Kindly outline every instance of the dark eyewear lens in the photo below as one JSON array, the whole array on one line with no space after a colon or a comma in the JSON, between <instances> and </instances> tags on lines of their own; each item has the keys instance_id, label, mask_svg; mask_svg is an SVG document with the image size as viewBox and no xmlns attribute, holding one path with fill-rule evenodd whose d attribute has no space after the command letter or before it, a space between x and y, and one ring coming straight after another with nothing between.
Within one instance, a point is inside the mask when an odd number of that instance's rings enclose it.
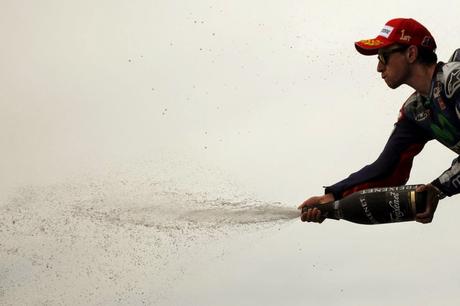
<instances>
[{"instance_id":1,"label":"dark eyewear lens","mask_svg":"<svg viewBox=\"0 0 460 306\"><path fill-rule=\"evenodd\" d=\"M390 55L394 53L403 51L407 49L409 47L407 46L400 46L402 47L398 47L388 50L384 51L380 51L380 49L378 55L378 60L384 65L386 65L388 62Z\"/></svg>"}]
</instances>

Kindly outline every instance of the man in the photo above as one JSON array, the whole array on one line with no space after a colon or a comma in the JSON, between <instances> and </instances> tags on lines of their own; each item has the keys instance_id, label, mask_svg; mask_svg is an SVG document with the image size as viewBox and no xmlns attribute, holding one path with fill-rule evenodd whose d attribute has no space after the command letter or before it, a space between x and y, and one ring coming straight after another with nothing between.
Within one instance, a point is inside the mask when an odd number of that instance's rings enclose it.
<instances>
[{"instance_id":1,"label":"man","mask_svg":"<svg viewBox=\"0 0 460 306\"><path fill-rule=\"evenodd\" d=\"M361 40L355 43L356 50L363 55L378 55L377 70L390 88L394 89L405 83L415 90L402 107L393 131L383 151L376 161L351 175L347 178L325 189L325 195L312 197L303 202L298 208L301 209L306 206L325 203L339 199L359 190L374 187L382 187L404 185L409 178L413 159L423 148L426 142L435 139L460 155L460 52L456 51L448 63L437 62L435 39L425 27L413 19L397 18L387 22L378 36L374 39ZM428 195L425 211L416 215L416 221L423 223L431 222L439 200L446 196L451 196L460 192L460 158L456 158L449 169L431 183L419 186L416 192L427 191ZM324 220L319 209L311 208L301 214L301 221L320 222Z\"/></svg>"}]
</instances>

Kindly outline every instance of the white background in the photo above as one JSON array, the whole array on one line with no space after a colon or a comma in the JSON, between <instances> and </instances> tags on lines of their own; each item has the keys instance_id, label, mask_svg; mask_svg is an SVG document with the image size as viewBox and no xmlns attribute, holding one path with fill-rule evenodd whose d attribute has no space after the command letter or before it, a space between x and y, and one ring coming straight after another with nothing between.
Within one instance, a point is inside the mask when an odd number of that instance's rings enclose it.
<instances>
[{"instance_id":1,"label":"white background","mask_svg":"<svg viewBox=\"0 0 460 306\"><path fill-rule=\"evenodd\" d=\"M353 41L375 37L387 20L397 17L412 17L424 24L437 39L439 60L447 60L460 43L457 33L460 26L456 1L351 1L338 5L337 1L123 1L18 1L0 0L0 149L0 183L3 196L23 185L46 185L121 164L125 167L145 159L174 163L176 158L214 171L241 186L260 200L275 201L294 207L310 196L323 193L322 186L334 183L375 159L383 147L404 100L413 91L407 87L389 90L376 71L377 58L358 55L354 48ZM220 259L190 266L190 271L175 284L174 304L186 305L458 305L459 269L457 262L460 251L456 238L459 208L454 197L441 202L433 224L423 225L414 223L369 227L330 221L320 225L295 222L251 243L232 241L239 246ZM455 155L436 143L430 143L415 161L410 183L430 182L449 166Z\"/></svg>"}]
</instances>

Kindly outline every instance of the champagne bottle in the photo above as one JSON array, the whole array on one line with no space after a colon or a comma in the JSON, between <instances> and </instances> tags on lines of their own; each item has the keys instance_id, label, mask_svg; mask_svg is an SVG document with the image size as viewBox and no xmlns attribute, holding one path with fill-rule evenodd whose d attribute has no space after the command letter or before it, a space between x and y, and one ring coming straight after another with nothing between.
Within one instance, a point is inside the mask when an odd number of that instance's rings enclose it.
<instances>
[{"instance_id":1,"label":"champagne bottle","mask_svg":"<svg viewBox=\"0 0 460 306\"><path fill-rule=\"evenodd\" d=\"M426 204L427 192L414 192L418 185L405 185L394 187L384 187L372 188L359 191L339 200L323 204L312 205L303 207L302 212L306 212L310 208L316 207L320 210L323 217L338 220L343 219L352 222L362 224L378 224L409 221L415 220L415 215L425 210Z\"/></svg>"}]
</instances>

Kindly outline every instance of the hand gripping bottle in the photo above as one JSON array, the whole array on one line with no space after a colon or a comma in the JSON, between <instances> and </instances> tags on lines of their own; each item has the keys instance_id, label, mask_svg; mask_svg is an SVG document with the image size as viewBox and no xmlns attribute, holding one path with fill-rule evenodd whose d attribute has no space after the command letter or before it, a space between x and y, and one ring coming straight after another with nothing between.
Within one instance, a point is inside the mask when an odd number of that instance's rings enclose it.
<instances>
[{"instance_id":1,"label":"hand gripping bottle","mask_svg":"<svg viewBox=\"0 0 460 306\"><path fill-rule=\"evenodd\" d=\"M415 220L415 214L425 211L426 204L427 192L414 192L418 185L403 185L405 186L372 188L359 191L339 200L323 204L319 204L303 207L302 212L314 207L320 209L323 217L338 220L343 219L352 222L362 224L378 224L398 222L411 221Z\"/></svg>"}]
</instances>

